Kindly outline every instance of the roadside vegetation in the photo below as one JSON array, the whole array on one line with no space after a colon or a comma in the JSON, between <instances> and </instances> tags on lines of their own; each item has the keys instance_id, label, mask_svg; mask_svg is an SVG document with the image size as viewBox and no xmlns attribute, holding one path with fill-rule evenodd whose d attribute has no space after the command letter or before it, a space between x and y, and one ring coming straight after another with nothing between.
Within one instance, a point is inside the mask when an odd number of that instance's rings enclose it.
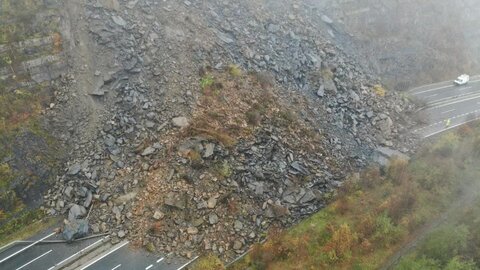
<instances>
[{"instance_id":1,"label":"roadside vegetation","mask_svg":"<svg viewBox=\"0 0 480 270\"><path fill-rule=\"evenodd\" d=\"M480 184L475 183L480 175L478 168L480 164L480 126L476 124L466 125L456 131L444 135L435 142L426 144L411 161L394 159L387 168L382 170L376 167L371 167L356 177L352 177L344 183L332 201L326 208L287 231L273 230L264 244L254 246L251 252L228 269L376 269L380 267L406 243L410 242L419 236L418 232L424 227L438 219L447 211L456 212L454 202L467 196L475 197ZM460 222L443 227L429 235L416 253L406 258L397 265L398 269L473 269L479 259L478 214L480 210L480 204L478 201L473 208L468 211ZM461 203L468 204L470 200L466 200Z\"/></svg>"}]
</instances>

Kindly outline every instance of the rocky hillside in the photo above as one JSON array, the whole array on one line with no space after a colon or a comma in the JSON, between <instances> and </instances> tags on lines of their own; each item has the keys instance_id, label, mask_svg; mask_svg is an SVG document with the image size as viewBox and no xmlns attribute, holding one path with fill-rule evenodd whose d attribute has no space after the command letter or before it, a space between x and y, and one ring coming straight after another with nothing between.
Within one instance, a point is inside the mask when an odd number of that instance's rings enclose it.
<instances>
[{"instance_id":1,"label":"rocky hillside","mask_svg":"<svg viewBox=\"0 0 480 270\"><path fill-rule=\"evenodd\" d=\"M54 185L43 197L45 213L68 216L69 224L78 224L89 213L90 233L109 232L114 242L126 237L152 251L173 251L186 257L202 249L215 251L227 260L246 250L251 243L260 240L271 226L288 226L320 209L330 192L340 185L346 176L369 164L372 153L377 146L394 147L408 154L415 139L405 135L413 124L408 115L414 108L405 98L383 87L380 81L363 69L357 62L325 39L329 27L319 25L308 5L286 1L232 1L68 0L61 3L60 33L68 62L65 76L56 81L57 88L47 118L51 120L51 133L67 150L68 158Z\"/></svg>"},{"instance_id":2,"label":"rocky hillside","mask_svg":"<svg viewBox=\"0 0 480 270\"><path fill-rule=\"evenodd\" d=\"M358 56L362 63L381 76L384 82L398 90L404 90L413 86L452 79L463 73L476 74L480 72L480 64L477 58L480 54L479 9L478 2L474 0L456 1L442 0L414 1L340 0L330 1L311 1L311 5L317 7L319 13L324 15L324 21L330 28L332 40L350 52Z\"/></svg>"}]
</instances>

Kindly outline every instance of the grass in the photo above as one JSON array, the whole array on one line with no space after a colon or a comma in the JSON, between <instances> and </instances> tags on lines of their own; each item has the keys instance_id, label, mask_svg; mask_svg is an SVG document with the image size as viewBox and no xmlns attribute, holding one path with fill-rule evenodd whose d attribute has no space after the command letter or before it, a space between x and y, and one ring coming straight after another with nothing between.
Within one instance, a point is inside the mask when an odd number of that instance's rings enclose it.
<instances>
[{"instance_id":1,"label":"grass","mask_svg":"<svg viewBox=\"0 0 480 270\"><path fill-rule=\"evenodd\" d=\"M43 212L39 210L32 210L24 213L21 217L1 225L0 234L0 247L13 241L27 239L48 228L59 222L60 218L57 217L53 218L54 217L48 218L44 217Z\"/></svg>"},{"instance_id":2,"label":"grass","mask_svg":"<svg viewBox=\"0 0 480 270\"><path fill-rule=\"evenodd\" d=\"M224 270L225 268L221 260L213 254L209 254L207 255L202 257L196 261L192 267L192 270Z\"/></svg>"},{"instance_id":3,"label":"grass","mask_svg":"<svg viewBox=\"0 0 480 270\"><path fill-rule=\"evenodd\" d=\"M424 146L410 162L395 159L384 172L375 167L365 170L359 179L348 180L338 191L335 200L324 209L287 231L273 232L264 244L254 246L253 251L242 260L232 266L231 269L376 269L401 246L408 241L425 224L443 213L461 192L480 176L478 169L480 152L480 127L476 125L443 135L437 142ZM458 238L452 237L433 241L430 245L437 246L442 242L459 243L455 246L449 246L444 250L429 252L435 254L445 254L449 251L461 250L465 241L465 229L456 230ZM443 261L443 265L459 263L450 258L460 253L452 252L448 259ZM470 227L478 228L480 223ZM421 268L401 268L405 269L423 269Z\"/></svg>"},{"instance_id":4,"label":"grass","mask_svg":"<svg viewBox=\"0 0 480 270\"><path fill-rule=\"evenodd\" d=\"M377 84L373 86L373 90L376 95L382 97L384 97L386 94L386 90L382 85L378 84Z\"/></svg>"}]
</instances>

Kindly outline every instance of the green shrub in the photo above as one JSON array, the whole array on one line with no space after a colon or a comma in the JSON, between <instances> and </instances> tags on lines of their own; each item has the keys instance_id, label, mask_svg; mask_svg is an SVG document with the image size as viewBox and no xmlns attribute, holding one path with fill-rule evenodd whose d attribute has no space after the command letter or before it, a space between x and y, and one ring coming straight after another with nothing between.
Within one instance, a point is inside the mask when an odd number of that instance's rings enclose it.
<instances>
[{"instance_id":1,"label":"green shrub","mask_svg":"<svg viewBox=\"0 0 480 270\"><path fill-rule=\"evenodd\" d=\"M201 257L193 266L192 270L223 270L226 268L225 267L220 259L216 256L212 254L209 254L209 255Z\"/></svg>"},{"instance_id":2,"label":"green shrub","mask_svg":"<svg viewBox=\"0 0 480 270\"><path fill-rule=\"evenodd\" d=\"M464 251L467 246L467 241L469 232L467 227L465 225L461 225L456 227L449 226L438 230L430 234L422 246L420 252L429 258L437 260L443 264L446 264L451 258L460 254Z\"/></svg>"},{"instance_id":3,"label":"green shrub","mask_svg":"<svg viewBox=\"0 0 480 270\"><path fill-rule=\"evenodd\" d=\"M409 257L402 259L398 265L395 269L398 270L436 270L441 269L441 268L438 262L432 259L427 258L423 257L418 259L413 256L409 256Z\"/></svg>"},{"instance_id":4,"label":"green shrub","mask_svg":"<svg viewBox=\"0 0 480 270\"><path fill-rule=\"evenodd\" d=\"M450 260L444 269L445 270L473 270L478 269L473 261L463 261L458 257L454 257L454 258Z\"/></svg>"}]
</instances>

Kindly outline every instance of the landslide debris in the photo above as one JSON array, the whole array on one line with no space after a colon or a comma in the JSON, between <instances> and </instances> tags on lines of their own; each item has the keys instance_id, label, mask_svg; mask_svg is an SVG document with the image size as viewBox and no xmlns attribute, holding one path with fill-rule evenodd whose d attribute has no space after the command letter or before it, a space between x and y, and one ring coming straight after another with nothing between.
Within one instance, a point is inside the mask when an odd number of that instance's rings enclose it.
<instances>
[{"instance_id":1,"label":"landslide debris","mask_svg":"<svg viewBox=\"0 0 480 270\"><path fill-rule=\"evenodd\" d=\"M405 135L413 123L407 115L415 108L407 99L382 87L378 79L364 71L355 61L323 38L322 32L308 23L313 17L305 10L293 5L294 15L289 10L291 3L268 5L254 1L235 3L228 1L76 1L64 1L66 26L62 36L73 34L72 43L67 48L72 62L68 74L61 79L52 117L57 120L56 136L72 150L55 184L44 196L45 213L72 215L70 221L83 220L88 212L90 233L110 233L113 244L127 237L150 251L169 251L188 256L202 249L211 250L229 259L248 249L249 244L262 238L269 227L290 225L314 212L325 204L324 196L340 185L346 175L368 165L373 151L379 146L393 147L408 154L416 140Z\"/></svg>"}]
</instances>

